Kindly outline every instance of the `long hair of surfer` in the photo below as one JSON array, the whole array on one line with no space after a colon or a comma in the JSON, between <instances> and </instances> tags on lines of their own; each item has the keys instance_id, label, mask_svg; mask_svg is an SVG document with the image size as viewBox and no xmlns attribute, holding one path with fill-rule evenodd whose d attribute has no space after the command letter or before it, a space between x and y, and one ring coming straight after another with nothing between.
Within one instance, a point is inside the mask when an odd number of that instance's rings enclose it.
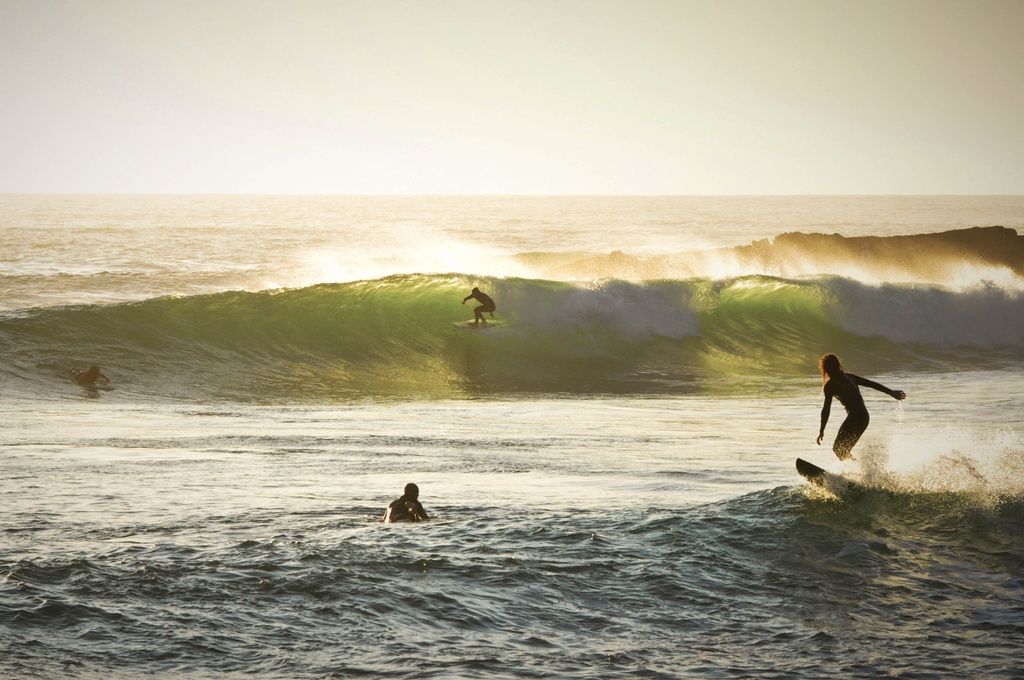
<instances>
[{"instance_id":1,"label":"long hair of surfer","mask_svg":"<svg viewBox=\"0 0 1024 680\"><path fill-rule=\"evenodd\" d=\"M820 370L823 384L827 382L833 375L844 373L843 367L837 355L830 353L826 353L821 356L818 361L819 370Z\"/></svg>"}]
</instances>

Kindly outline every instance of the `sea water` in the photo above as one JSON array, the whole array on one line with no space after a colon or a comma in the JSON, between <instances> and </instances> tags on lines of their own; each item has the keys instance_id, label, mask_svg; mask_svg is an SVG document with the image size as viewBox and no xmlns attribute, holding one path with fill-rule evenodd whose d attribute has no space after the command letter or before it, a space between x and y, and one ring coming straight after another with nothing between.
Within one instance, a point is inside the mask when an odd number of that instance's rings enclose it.
<instances>
[{"instance_id":1,"label":"sea water","mask_svg":"<svg viewBox=\"0 0 1024 680\"><path fill-rule=\"evenodd\" d=\"M479 677L1011 676L1018 671L1024 639L1024 445L1020 432L1024 397L1023 198L719 198L119 197L0 196L0 513L0 675L14 677L94 676ZM838 352L850 370L909 393L905 403L864 388L873 421L849 464L836 461L828 446L844 413L836 403L823 446L815 446L822 397L815 359L824 351ZM792 465L797 456L862 480L869 491L838 499L803 482ZM419 484L429 523L383 526L378 518L409 481ZM503 327L470 331L451 325L473 315L460 301L476 285L495 297ZM100 364L113 389L88 390L71 384L71 371Z\"/></svg>"}]
</instances>

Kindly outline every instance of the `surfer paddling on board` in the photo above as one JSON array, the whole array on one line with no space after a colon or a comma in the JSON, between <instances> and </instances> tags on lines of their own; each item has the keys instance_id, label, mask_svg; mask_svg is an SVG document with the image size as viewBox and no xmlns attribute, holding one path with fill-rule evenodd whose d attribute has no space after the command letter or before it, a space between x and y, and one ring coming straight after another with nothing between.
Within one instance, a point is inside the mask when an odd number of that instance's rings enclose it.
<instances>
[{"instance_id":1,"label":"surfer paddling on board","mask_svg":"<svg viewBox=\"0 0 1024 680\"><path fill-rule=\"evenodd\" d=\"M89 369L82 371L77 370L73 372L72 381L78 385L89 388L95 388L98 383L102 385L109 385L110 381L108 377L103 374L98 366L92 365Z\"/></svg>"},{"instance_id":2,"label":"surfer paddling on board","mask_svg":"<svg viewBox=\"0 0 1024 680\"><path fill-rule=\"evenodd\" d=\"M464 305L469 299L474 299L482 304L474 309L475 320L474 325L478 325L482 322L486 325L487 323L483 315L485 312L490 313L492 317L495 310L496 306L492 298L478 289L480 288L474 287L469 295L461 301Z\"/></svg>"},{"instance_id":3,"label":"surfer paddling on board","mask_svg":"<svg viewBox=\"0 0 1024 680\"><path fill-rule=\"evenodd\" d=\"M405 486L403 496L390 503L381 520L384 523L388 523L404 521L417 522L430 519L418 499L419 490L417 484L410 483Z\"/></svg>"},{"instance_id":4,"label":"surfer paddling on board","mask_svg":"<svg viewBox=\"0 0 1024 680\"><path fill-rule=\"evenodd\" d=\"M832 398L837 398L847 411L847 417L841 425L833 445L833 451L840 460L852 459L852 449L866 429L869 423L869 415L858 386L869 387L887 394L897 400L906 399L905 391L892 390L876 382L845 372L837 355L829 353L822 356L818 361L823 381L824 404L821 413L821 424L819 434L816 441L819 446L824 436L825 427L829 418Z\"/></svg>"}]
</instances>

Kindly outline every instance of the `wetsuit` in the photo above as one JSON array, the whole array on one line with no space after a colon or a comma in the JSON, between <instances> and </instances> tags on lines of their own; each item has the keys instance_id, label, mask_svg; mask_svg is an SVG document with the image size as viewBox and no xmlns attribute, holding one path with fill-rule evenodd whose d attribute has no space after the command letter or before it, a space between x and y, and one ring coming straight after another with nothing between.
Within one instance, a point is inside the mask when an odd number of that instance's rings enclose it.
<instances>
[{"instance_id":1,"label":"wetsuit","mask_svg":"<svg viewBox=\"0 0 1024 680\"><path fill-rule=\"evenodd\" d=\"M491 297L475 288L468 297L463 299L463 303L473 298L482 304L475 308L474 312L477 322L482 321L486 322L483 318L483 313L492 313L497 310L495 303Z\"/></svg>"},{"instance_id":2,"label":"wetsuit","mask_svg":"<svg viewBox=\"0 0 1024 680\"><path fill-rule=\"evenodd\" d=\"M404 495L391 503L388 507L381 521L387 523L405 521L416 522L430 519L429 518L419 500L409 499Z\"/></svg>"},{"instance_id":3,"label":"wetsuit","mask_svg":"<svg viewBox=\"0 0 1024 680\"><path fill-rule=\"evenodd\" d=\"M842 460L852 457L851 451L868 426L870 418L858 386L869 387L892 395L889 389L876 382L848 373L839 373L830 378L824 387L824 403L821 416L822 432L829 416L832 397L837 398L847 411L847 417L841 425L833 445L833 451Z\"/></svg>"},{"instance_id":4,"label":"wetsuit","mask_svg":"<svg viewBox=\"0 0 1024 680\"><path fill-rule=\"evenodd\" d=\"M85 371L76 371L73 377L73 381L78 385L89 388L95 388L97 382L103 385L110 385L110 380L97 369L94 371L90 369Z\"/></svg>"}]
</instances>

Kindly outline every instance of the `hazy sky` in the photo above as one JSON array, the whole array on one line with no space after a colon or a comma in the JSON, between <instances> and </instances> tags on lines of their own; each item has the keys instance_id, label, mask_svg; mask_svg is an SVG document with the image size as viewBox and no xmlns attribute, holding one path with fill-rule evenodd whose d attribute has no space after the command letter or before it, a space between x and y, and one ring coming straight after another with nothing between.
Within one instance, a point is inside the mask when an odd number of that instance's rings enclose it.
<instances>
[{"instance_id":1,"label":"hazy sky","mask_svg":"<svg viewBox=\"0 0 1024 680\"><path fill-rule=\"evenodd\" d=\"M457 193L775 194L780 193L1024 193L1024 0L906 1L518 1L196 2L0 0L0 192Z\"/></svg>"}]
</instances>

